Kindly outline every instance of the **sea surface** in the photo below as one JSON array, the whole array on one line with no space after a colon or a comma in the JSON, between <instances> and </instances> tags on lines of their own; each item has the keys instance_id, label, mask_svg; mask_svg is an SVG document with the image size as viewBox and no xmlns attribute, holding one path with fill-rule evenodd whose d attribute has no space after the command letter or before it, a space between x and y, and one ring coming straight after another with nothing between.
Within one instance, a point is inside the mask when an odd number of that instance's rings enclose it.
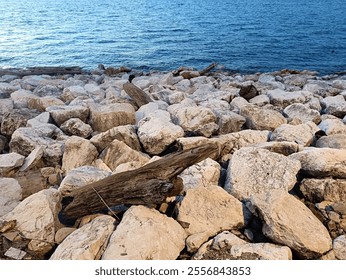
<instances>
[{"instance_id":1,"label":"sea surface","mask_svg":"<svg viewBox=\"0 0 346 280\"><path fill-rule=\"evenodd\" d=\"M162 71L175 69L182 65L201 69L215 61L227 69L242 72L267 72L283 69L312 70L327 74L346 70L346 0L72 0L0 0L0 67L67 66L80 66L86 69L94 69L101 63L107 66L125 66L137 69Z\"/></svg>"}]
</instances>

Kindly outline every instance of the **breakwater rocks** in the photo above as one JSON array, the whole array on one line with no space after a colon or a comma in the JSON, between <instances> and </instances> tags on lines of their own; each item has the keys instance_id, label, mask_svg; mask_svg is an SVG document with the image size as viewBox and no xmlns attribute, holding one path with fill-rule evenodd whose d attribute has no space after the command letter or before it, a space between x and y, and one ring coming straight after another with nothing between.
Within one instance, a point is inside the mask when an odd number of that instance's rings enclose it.
<instances>
[{"instance_id":1,"label":"breakwater rocks","mask_svg":"<svg viewBox=\"0 0 346 280\"><path fill-rule=\"evenodd\" d=\"M99 69L91 73L73 74L16 76L12 74L0 76L0 259L6 259L281 259L346 259L346 76L334 75L320 77L311 72L282 71L273 73L247 74L232 74L211 72L211 67L203 71L181 69L167 73L140 74L126 68L116 69Z\"/></svg>"}]
</instances>

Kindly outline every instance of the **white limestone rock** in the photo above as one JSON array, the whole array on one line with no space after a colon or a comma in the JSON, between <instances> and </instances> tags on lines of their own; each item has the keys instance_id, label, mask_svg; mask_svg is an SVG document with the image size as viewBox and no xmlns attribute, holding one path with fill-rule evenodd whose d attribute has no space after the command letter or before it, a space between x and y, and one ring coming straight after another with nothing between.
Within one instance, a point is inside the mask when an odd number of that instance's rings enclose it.
<instances>
[{"instance_id":1,"label":"white limestone rock","mask_svg":"<svg viewBox=\"0 0 346 280\"><path fill-rule=\"evenodd\" d=\"M19 170L20 171L22 172L27 171L35 167L40 161L44 153L44 148L41 146L37 146L25 159L25 160L23 164Z\"/></svg>"},{"instance_id":2,"label":"white limestone rock","mask_svg":"<svg viewBox=\"0 0 346 280\"><path fill-rule=\"evenodd\" d=\"M177 176L183 180L184 191L188 191L186 190L199 187L207 187L215 185L218 185L221 169L219 163L209 158L208 158L200 162L187 168L181 173Z\"/></svg>"},{"instance_id":3,"label":"white limestone rock","mask_svg":"<svg viewBox=\"0 0 346 280\"><path fill-rule=\"evenodd\" d=\"M315 148L309 147L300 152L288 156L292 159L300 160L302 166L301 170L305 173L312 176L323 177L333 176L337 178L341 178L346 179L346 150L326 148Z\"/></svg>"},{"instance_id":4,"label":"white limestone rock","mask_svg":"<svg viewBox=\"0 0 346 280\"><path fill-rule=\"evenodd\" d=\"M65 87L61 96L60 97L64 102L69 103L76 98L80 96L82 96L86 98L90 97L89 96L87 92L82 85L72 85L71 86Z\"/></svg>"},{"instance_id":5,"label":"white limestone rock","mask_svg":"<svg viewBox=\"0 0 346 280\"><path fill-rule=\"evenodd\" d=\"M333 242L333 249L335 253L336 258L340 260L346 260L346 235L341 235L334 239Z\"/></svg>"},{"instance_id":6,"label":"white limestone rock","mask_svg":"<svg viewBox=\"0 0 346 280\"><path fill-rule=\"evenodd\" d=\"M253 196L251 203L256 206L264 222L262 230L265 235L276 243L288 246L299 255L307 259L319 257L329 251L332 247L332 240L327 229L324 226L310 210L300 201L291 195L280 191L276 191L262 196Z\"/></svg>"},{"instance_id":7,"label":"white limestone rock","mask_svg":"<svg viewBox=\"0 0 346 280\"><path fill-rule=\"evenodd\" d=\"M209 109L204 107L198 106L186 107L185 107L178 104L169 106L167 109L171 115L173 123L182 127L187 134L198 135L209 137L213 134L218 130L217 119L214 113Z\"/></svg>"},{"instance_id":8,"label":"white limestone rock","mask_svg":"<svg viewBox=\"0 0 346 280\"><path fill-rule=\"evenodd\" d=\"M115 219L110 216L103 215L98 217L97 217L90 222L69 234L64 240L56 249L50 258L50 260L99 260L107 245L109 238L113 232L115 228Z\"/></svg>"},{"instance_id":9,"label":"white limestone rock","mask_svg":"<svg viewBox=\"0 0 346 280\"><path fill-rule=\"evenodd\" d=\"M241 260L292 260L292 253L290 248L286 246L280 246L275 244L265 243L249 243L247 244L235 245L230 248L230 254L232 259Z\"/></svg>"},{"instance_id":10,"label":"white limestone rock","mask_svg":"<svg viewBox=\"0 0 346 280\"><path fill-rule=\"evenodd\" d=\"M246 125L249 129L260 130L268 130L272 131L281 125L287 123L287 120L278 112L274 110L266 109L259 108L253 105L249 105L241 107L240 114L246 118Z\"/></svg>"},{"instance_id":11,"label":"white limestone rock","mask_svg":"<svg viewBox=\"0 0 346 280\"><path fill-rule=\"evenodd\" d=\"M243 227L245 222L243 211L242 203L235 198L220 187L216 186L211 186L209 187L199 187L187 190L185 197L178 205L178 212L177 221L186 225L185 232L186 230L187 235L192 235L204 232L212 236L223 230L229 230Z\"/></svg>"},{"instance_id":12,"label":"white limestone rock","mask_svg":"<svg viewBox=\"0 0 346 280\"><path fill-rule=\"evenodd\" d=\"M326 97L321 100L321 104L323 109L323 113L333 115L337 117L342 118L346 115L346 103L345 98L341 95L337 95L335 96L330 96Z\"/></svg>"},{"instance_id":13,"label":"white limestone rock","mask_svg":"<svg viewBox=\"0 0 346 280\"><path fill-rule=\"evenodd\" d=\"M89 115L89 109L86 107L76 105L72 106L51 106L47 108L46 109L57 124L59 126L61 125L68 120L72 118L78 118L84 122L86 122L87 119Z\"/></svg>"},{"instance_id":14,"label":"white limestone rock","mask_svg":"<svg viewBox=\"0 0 346 280\"><path fill-rule=\"evenodd\" d=\"M260 106L261 107L266 105L270 103L270 100L268 96L269 95L263 94L256 96L249 100L249 104L250 103L254 105Z\"/></svg>"},{"instance_id":15,"label":"white limestone rock","mask_svg":"<svg viewBox=\"0 0 346 280\"><path fill-rule=\"evenodd\" d=\"M72 118L64 122L60 127L60 129L68 135L72 135L77 136L84 138L88 138L92 133L93 131L90 125L87 124L78 118Z\"/></svg>"},{"instance_id":16,"label":"white limestone rock","mask_svg":"<svg viewBox=\"0 0 346 280\"><path fill-rule=\"evenodd\" d=\"M295 103L286 107L283 112L284 116L285 116L292 119L296 118L302 121L302 123L313 121L316 124L320 123L321 119L319 111L312 109L308 108L304 105L300 103Z\"/></svg>"},{"instance_id":17,"label":"white limestone rock","mask_svg":"<svg viewBox=\"0 0 346 280\"><path fill-rule=\"evenodd\" d=\"M346 135L346 124L342 121L339 119L335 118L333 119L326 119L322 120L320 124L318 125L320 129L324 131L327 135L341 134Z\"/></svg>"},{"instance_id":18,"label":"white limestone rock","mask_svg":"<svg viewBox=\"0 0 346 280\"><path fill-rule=\"evenodd\" d=\"M158 110L155 111L155 115L151 114L147 117L141 120L138 124L138 135L139 139L143 146L145 151L149 154L156 155L162 152L178 138L184 136L184 130L180 126L176 125L171 122L169 113L166 111Z\"/></svg>"},{"instance_id":19,"label":"white limestone rock","mask_svg":"<svg viewBox=\"0 0 346 280\"><path fill-rule=\"evenodd\" d=\"M52 123L53 121L51 117L49 112L44 112L33 118L28 120L26 126L29 127L35 127L40 126L46 124Z\"/></svg>"},{"instance_id":20,"label":"white limestone rock","mask_svg":"<svg viewBox=\"0 0 346 280\"><path fill-rule=\"evenodd\" d=\"M126 103L112 103L114 104L104 105L94 104L90 106L90 124L94 131L104 132L114 127L125 125L135 125L135 111L134 107L130 104Z\"/></svg>"},{"instance_id":21,"label":"white limestone rock","mask_svg":"<svg viewBox=\"0 0 346 280\"><path fill-rule=\"evenodd\" d=\"M61 209L61 205L60 200L61 200L60 193L54 189L45 189L28 197L21 202L10 212L1 218L7 221L16 220L15 230L19 231L22 235L25 238L41 242L52 246L54 242L55 233L61 226L58 219L58 214ZM49 248L49 246L45 248Z\"/></svg>"},{"instance_id":22,"label":"white limestone rock","mask_svg":"<svg viewBox=\"0 0 346 280\"><path fill-rule=\"evenodd\" d=\"M0 217L1 217L13 210L20 202L22 198L22 189L17 180L12 178L0 178Z\"/></svg>"},{"instance_id":23,"label":"white limestone rock","mask_svg":"<svg viewBox=\"0 0 346 280\"><path fill-rule=\"evenodd\" d=\"M152 113L158 110L166 110L168 106L169 105L165 102L160 101L156 101L154 102L150 102L147 104L143 105L136 111L135 116L136 120L136 124L138 124L139 121L148 116Z\"/></svg>"},{"instance_id":24,"label":"white limestone rock","mask_svg":"<svg viewBox=\"0 0 346 280\"><path fill-rule=\"evenodd\" d=\"M126 211L120 223L110 238L108 245L102 257L102 260L174 260L179 256L180 252L184 249L185 245L186 234L183 228L175 220L160 213L154 209L150 209L144 206L133 206Z\"/></svg>"},{"instance_id":25,"label":"white limestone rock","mask_svg":"<svg viewBox=\"0 0 346 280\"><path fill-rule=\"evenodd\" d=\"M62 196L62 197L69 196L72 191L76 189L81 188L89 184L100 180L112 174L111 173L101 169L91 166L82 166L71 170L69 172L66 176L62 181L58 189Z\"/></svg>"},{"instance_id":26,"label":"white limestone rock","mask_svg":"<svg viewBox=\"0 0 346 280\"><path fill-rule=\"evenodd\" d=\"M90 141L77 136L71 136L65 143L63 156L62 161L62 170L66 173L75 168L86 165L91 165L94 160L98 157L98 152L96 148Z\"/></svg>"},{"instance_id":27,"label":"white limestone rock","mask_svg":"<svg viewBox=\"0 0 346 280\"><path fill-rule=\"evenodd\" d=\"M35 100L39 98L30 91L21 89L11 93L11 98L13 101L14 107L17 108L26 108L28 107L28 103L32 100Z\"/></svg>"},{"instance_id":28,"label":"white limestone rock","mask_svg":"<svg viewBox=\"0 0 346 280\"><path fill-rule=\"evenodd\" d=\"M252 195L265 194L269 193L275 190L279 190L286 193L293 188L297 180L296 176L301 166L299 160L293 160L285 156L263 149L251 147L242 148L234 153L227 169L227 176L225 185L225 189L236 198L240 200L249 200Z\"/></svg>"},{"instance_id":29,"label":"white limestone rock","mask_svg":"<svg viewBox=\"0 0 346 280\"><path fill-rule=\"evenodd\" d=\"M24 162L25 158L25 157L17 153L13 152L12 153L6 154L0 154L0 175L4 176L5 175L14 170L22 166Z\"/></svg>"},{"instance_id":30,"label":"white limestone rock","mask_svg":"<svg viewBox=\"0 0 346 280\"><path fill-rule=\"evenodd\" d=\"M110 129L104 132L94 135L90 140L93 145L95 145L100 152L103 150L115 139L123 142L131 148L135 150L140 151L141 150L141 146L138 137L136 133L136 129L134 125L125 125L123 126L118 126Z\"/></svg>"},{"instance_id":31,"label":"white limestone rock","mask_svg":"<svg viewBox=\"0 0 346 280\"><path fill-rule=\"evenodd\" d=\"M280 106L284 108L294 103L304 103L306 99L303 93L304 92L299 91L289 92L279 89L276 89L272 90L268 90L267 94L270 100L271 104L278 106Z\"/></svg>"},{"instance_id":32,"label":"white limestone rock","mask_svg":"<svg viewBox=\"0 0 346 280\"><path fill-rule=\"evenodd\" d=\"M110 169L114 171L120 164L125 163L132 161L138 161L143 163L144 164L149 161L149 156L145 155L145 154L132 149L127 145L119 140L115 139L109 145L100 155L99 158L103 160L106 165L110 167Z\"/></svg>"},{"instance_id":33,"label":"white limestone rock","mask_svg":"<svg viewBox=\"0 0 346 280\"><path fill-rule=\"evenodd\" d=\"M276 128L271 135L271 141L283 141L294 142L300 145L305 146L310 146L312 143L314 139L315 134L319 129L317 125L313 122L310 121L299 125L283 124Z\"/></svg>"}]
</instances>

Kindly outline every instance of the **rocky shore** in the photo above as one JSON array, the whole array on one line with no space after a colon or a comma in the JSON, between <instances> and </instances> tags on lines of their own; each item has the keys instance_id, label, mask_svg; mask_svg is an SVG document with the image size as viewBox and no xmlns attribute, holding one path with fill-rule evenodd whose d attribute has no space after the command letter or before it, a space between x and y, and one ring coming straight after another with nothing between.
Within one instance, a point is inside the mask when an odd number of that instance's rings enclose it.
<instances>
[{"instance_id":1,"label":"rocky shore","mask_svg":"<svg viewBox=\"0 0 346 280\"><path fill-rule=\"evenodd\" d=\"M21 75L9 74L0 77L0 259L106 260L117 259L246 259L290 260L301 259L346 260L346 75L320 76L313 72L284 70L271 73L237 74L214 71L213 67L200 71L183 68L172 72L140 73L124 67L117 69L100 67L91 73L48 75ZM123 203L109 206L107 198L113 195L111 188L106 197L95 190L83 203L81 211L91 209L95 200L101 201L103 208L91 214L74 217L73 222L63 219L64 208L88 187L107 178L128 178L135 189L126 193L126 181L124 185ZM206 158L183 169L178 166L170 171L171 177L138 180L132 183L145 166L155 166L155 172L161 171L161 160L185 151L199 151L209 145L218 152L206 152ZM161 202L149 203L134 193L151 184L159 184L163 189L153 189L164 196ZM163 188L179 190L175 195L166 195Z\"/></svg>"}]
</instances>

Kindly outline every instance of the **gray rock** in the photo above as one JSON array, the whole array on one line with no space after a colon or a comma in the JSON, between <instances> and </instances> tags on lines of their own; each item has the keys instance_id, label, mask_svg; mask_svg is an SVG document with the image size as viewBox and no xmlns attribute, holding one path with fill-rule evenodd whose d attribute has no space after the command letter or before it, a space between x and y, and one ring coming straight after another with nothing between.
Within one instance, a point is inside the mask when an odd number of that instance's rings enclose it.
<instances>
[{"instance_id":1,"label":"gray rock","mask_svg":"<svg viewBox=\"0 0 346 280\"><path fill-rule=\"evenodd\" d=\"M38 146L26 157L24 163L19 170L19 171L24 172L29 170L35 167L40 161L42 157L44 152L44 148L42 146Z\"/></svg>"},{"instance_id":2,"label":"gray rock","mask_svg":"<svg viewBox=\"0 0 346 280\"><path fill-rule=\"evenodd\" d=\"M299 161L290 159L285 156L262 149L251 147L242 148L234 153L227 169L227 176L225 185L225 189L238 199L241 200L249 200L253 196L270 193L275 190L279 190L286 193L293 188L296 182L296 176L301 166Z\"/></svg>"},{"instance_id":3,"label":"gray rock","mask_svg":"<svg viewBox=\"0 0 346 280\"><path fill-rule=\"evenodd\" d=\"M333 176L333 177L346 179L346 150L333 149L329 148L314 148L310 147L312 148L307 148L300 152L290 155L289 157L300 161L302 166L301 170L306 174L319 177L324 177Z\"/></svg>"},{"instance_id":4,"label":"gray rock","mask_svg":"<svg viewBox=\"0 0 346 280\"><path fill-rule=\"evenodd\" d=\"M132 149L124 143L116 139L109 144L109 146L100 154L99 158L103 160L106 165L113 171L117 168L120 164L125 163L132 161L138 161L144 164L149 161L149 156L146 155L142 153Z\"/></svg>"},{"instance_id":5,"label":"gray rock","mask_svg":"<svg viewBox=\"0 0 346 280\"><path fill-rule=\"evenodd\" d=\"M179 255L185 246L185 242L186 234L184 230L175 220L160 213L156 210L141 206L133 206L126 211L120 223L110 238L108 245L102 257L102 260L175 260Z\"/></svg>"},{"instance_id":6,"label":"gray rock","mask_svg":"<svg viewBox=\"0 0 346 280\"><path fill-rule=\"evenodd\" d=\"M284 116L288 117L289 118L296 118L300 119L303 123L311 121L317 124L321 121L320 115L319 111L307 108L305 105L299 103L295 103L286 107L283 112Z\"/></svg>"},{"instance_id":7,"label":"gray rock","mask_svg":"<svg viewBox=\"0 0 346 280\"><path fill-rule=\"evenodd\" d=\"M276 90L268 90L267 94L270 100L271 104L278 106L280 106L284 108L294 103L304 103L306 99L303 93L304 92L299 91L291 92L287 92L283 90L279 89L274 89Z\"/></svg>"},{"instance_id":8,"label":"gray rock","mask_svg":"<svg viewBox=\"0 0 346 280\"><path fill-rule=\"evenodd\" d=\"M68 120L72 118L78 118L84 122L86 122L87 118L89 115L89 109L85 107L76 105L78 106L51 106L45 109L51 114L51 116L58 125L59 126L61 125Z\"/></svg>"},{"instance_id":9,"label":"gray rock","mask_svg":"<svg viewBox=\"0 0 346 280\"><path fill-rule=\"evenodd\" d=\"M259 95L249 100L249 104L250 103L254 105L261 106L259 107L264 106L270 103L270 100L268 96L264 94L260 94L262 95Z\"/></svg>"},{"instance_id":10,"label":"gray rock","mask_svg":"<svg viewBox=\"0 0 346 280\"><path fill-rule=\"evenodd\" d=\"M104 132L114 127L125 125L135 125L135 111L134 107L130 104L126 103L115 103L108 105L94 105L90 106L90 124L94 131Z\"/></svg>"},{"instance_id":11,"label":"gray rock","mask_svg":"<svg viewBox=\"0 0 346 280\"><path fill-rule=\"evenodd\" d=\"M39 98L30 91L21 89L11 93L11 98L13 101L15 109L16 108L26 108L28 107L28 103L32 100L35 100Z\"/></svg>"},{"instance_id":12,"label":"gray rock","mask_svg":"<svg viewBox=\"0 0 346 280\"><path fill-rule=\"evenodd\" d=\"M87 138L91 135L93 131L90 125L87 124L82 121L78 118L72 118L64 122L60 127L60 129L68 135L73 135L78 136L83 138Z\"/></svg>"},{"instance_id":13,"label":"gray rock","mask_svg":"<svg viewBox=\"0 0 346 280\"><path fill-rule=\"evenodd\" d=\"M1 127L1 132L3 135L10 136L14 133L15 130L21 127L25 127L27 125L27 121L32 118L36 117L38 114L37 112L27 109L15 109L10 112L4 114L2 118Z\"/></svg>"},{"instance_id":14,"label":"gray rock","mask_svg":"<svg viewBox=\"0 0 346 280\"><path fill-rule=\"evenodd\" d=\"M336 258L340 260L346 260L346 235L341 235L334 239L333 242L333 249L335 253Z\"/></svg>"},{"instance_id":15,"label":"gray rock","mask_svg":"<svg viewBox=\"0 0 346 280\"><path fill-rule=\"evenodd\" d=\"M239 95L240 96L249 101L251 99L259 95L259 93L255 86L251 84L252 85L243 86L240 88Z\"/></svg>"},{"instance_id":16,"label":"gray rock","mask_svg":"<svg viewBox=\"0 0 346 280\"><path fill-rule=\"evenodd\" d=\"M158 110L166 110L168 106L168 104L164 102L157 101L155 102L151 102L142 106L136 111L135 116L136 120L136 124L138 124L139 121L148 116L152 113Z\"/></svg>"},{"instance_id":17,"label":"gray rock","mask_svg":"<svg viewBox=\"0 0 346 280\"><path fill-rule=\"evenodd\" d=\"M24 162L25 158L25 157L17 153L13 152L12 153L6 154L0 154L0 175L4 176L8 174L12 171L22 166Z\"/></svg>"},{"instance_id":18,"label":"gray rock","mask_svg":"<svg viewBox=\"0 0 346 280\"><path fill-rule=\"evenodd\" d=\"M240 111L240 115L244 116L246 119L246 125L249 129L260 130L268 130L272 131L274 130L281 125L287 123L286 119L278 112L273 110L259 108L255 106L251 105L247 105L247 106L242 107Z\"/></svg>"},{"instance_id":19,"label":"gray rock","mask_svg":"<svg viewBox=\"0 0 346 280\"><path fill-rule=\"evenodd\" d=\"M346 149L346 134L332 134L334 135L324 136L322 137L317 140L315 146L321 148L327 148L342 149Z\"/></svg>"},{"instance_id":20,"label":"gray rock","mask_svg":"<svg viewBox=\"0 0 346 280\"><path fill-rule=\"evenodd\" d=\"M346 135L346 124L344 123L339 119L335 119L337 118L333 119L325 119L318 125L320 129L324 131L327 135L339 134L343 134Z\"/></svg>"},{"instance_id":21,"label":"gray rock","mask_svg":"<svg viewBox=\"0 0 346 280\"><path fill-rule=\"evenodd\" d=\"M177 176L183 180L184 191L188 191L186 190L199 187L207 187L215 185L219 185L218 184L220 177L221 168L219 163L209 158L200 162L187 168L181 173Z\"/></svg>"},{"instance_id":22,"label":"gray rock","mask_svg":"<svg viewBox=\"0 0 346 280\"><path fill-rule=\"evenodd\" d=\"M252 259L259 260L292 260L292 253L290 248L286 246L280 246L275 244L265 243L257 243L253 244L249 243L247 244L235 245L231 247L230 251L231 259L246 260Z\"/></svg>"},{"instance_id":23,"label":"gray rock","mask_svg":"<svg viewBox=\"0 0 346 280\"><path fill-rule=\"evenodd\" d=\"M135 150L140 151L141 149L140 143L137 135L136 132L135 126L131 125L127 125L123 126L118 126L110 129L106 131L93 136L90 140L92 144L96 146L99 151L101 151L104 149L115 139L123 142L131 148Z\"/></svg>"},{"instance_id":24,"label":"gray rock","mask_svg":"<svg viewBox=\"0 0 346 280\"><path fill-rule=\"evenodd\" d=\"M323 201L327 201L336 202L346 201L346 180L340 179L324 178L326 179L311 179L305 178L300 185L300 190L304 196L306 200L314 203L318 203Z\"/></svg>"},{"instance_id":25,"label":"gray rock","mask_svg":"<svg viewBox=\"0 0 346 280\"><path fill-rule=\"evenodd\" d=\"M337 79L332 82L332 86L339 89L344 90L346 89L346 80L344 79L338 79L340 78Z\"/></svg>"},{"instance_id":26,"label":"gray rock","mask_svg":"<svg viewBox=\"0 0 346 280\"><path fill-rule=\"evenodd\" d=\"M60 97L63 101L68 103L80 96L82 96L88 98L89 96L87 92L84 88L84 87L79 85L75 85L73 86L65 87L61 96Z\"/></svg>"},{"instance_id":27,"label":"gray rock","mask_svg":"<svg viewBox=\"0 0 346 280\"><path fill-rule=\"evenodd\" d=\"M217 120L215 115L210 109L203 107L196 106L190 107L185 107L179 106L174 108L172 107L176 105L170 105L167 110L170 112L172 119L173 123L182 127L186 133L195 135L199 135L209 137L218 130L218 125L216 124Z\"/></svg>"},{"instance_id":28,"label":"gray rock","mask_svg":"<svg viewBox=\"0 0 346 280\"><path fill-rule=\"evenodd\" d=\"M321 256L332 248L332 241L327 229L323 225L305 205L293 196L281 191L275 191L268 195L252 197L252 205L255 205L264 221L263 229L262 230L265 235L276 243L288 246L299 255L307 259L319 257Z\"/></svg>"},{"instance_id":29,"label":"gray rock","mask_svg":"<svg viewBox=\"0 0 346 280\"><path fill-rule=\"evenodd\" d=\"M6 99L0 99L0 123L1 121L1 116L2 116L6 113L8 113L12 111L14 107L14 105L12 99L8 98L4 98Z\"/></svg>"},{"instance_id":30,"label":"gray rock","mask_svg":"<svg viewBox=\"0 0 346 280\"><path fill-rule=\"evenodd\" d=\"M74 231L69 235L64 240L56 249L50 258L50 260L96 260L100 259L107 245L110 236L113 232L115 227L115 219L110 216L104 215L97 217L89 223L85 225Z\"/></svg>"},{"instance_id":31,"label":"gray rock","mask_svg":"<svg viewBox=\"0 0 346 280\"><path fill-rule=\"evenodd\" d=\"M0 178L0 217L1 217L10 212L19 204L21 199L22 199L22 189L17 180L12 178Z\"/></svg>"},{"instance_id":32,"label":"gray rock","mask_svg":"<svg viewBox=\"0 0 346 280\"><path fill-rule=\"evenodd\" d=\"M71 170L69 172L66 176L62 181L58 189L62 196L62 197L69 196L72 191L76 189L81 188L89 184L100 180L112 174L108 172L95 167L89 166L82 166Z\"/></svg>"},{"instance_id":33,"label":"gray rock","mask_svg":"<svg viewBox=\"0 0 346 280\"><path fill-rule=\"evenodd\" d=\"M51 117L49 112L44 112L33 118L28 120L27 123L27 127L35 127L50 123L54 122L53 121Z\"/></svg>"},{"instance_id":34,"label":"gray rock","mask_svg":"<svg viewBox=\"0 0 346 280\"><path fill-rule=\"evenodd\" d=\"M5 253L4 255L9 258L10 258L14 260L22 260L25 256L27 253L25 251L12 247L10 247Z\"/></svg>"},{"instance_id":35,"label":"gray rock","mask_svg":"<svg viewBox=\"0 0 346 280\"><path fill-rule=\"evenodd\" d=\"M138 137L143 146L145 151L149 154L156 155L160 154L162 152L178 138L184 136L184 130L180 126L176 125L171 122L169 113L166 111L158 110L155 111L155 115L151 114L147 117L141 120L138 124ZM164 116L167 114L167 117Z\"/></svg>"},{"instance_id":36,"label":"gray rock","mask_svg":"<svg viewBox=\"0 0 346 280\"><path fill-rule=\"evenodd\" d=\"M283 141L294 142L300 145L305 146L310 146L312 143L314 139L315 134L319 129L315 123L310 121L299 125L283 124L276 128L273 132L270 137L271 141Z\"/></svg>"},{"instance_id":37,"label":"gray rock","mask_svg":"<svg viewBox=\"0 0 346 280\"><path fill-rule=\"evenodd\" d=\"M339 95L335 96L329 96L321 100L321 104L324 109L323 112L326 114L330 114L340 118L343 118L346 114L346 102L343 96L342 95Z\"/></svg>"},{"instance_id":38,"label":"gray rock","mask_svg":"<svg viewBox=\"0 0 346 280\"><path fill-rule=\"evenodd\" d=\"M77 136L71 136L65 143L63 156L62 161L62 170L66 173L75 168L86 165L91 165L94 160L98 157L98 152L96 148L90 141Z\"/></svg>"}]
</instances>

